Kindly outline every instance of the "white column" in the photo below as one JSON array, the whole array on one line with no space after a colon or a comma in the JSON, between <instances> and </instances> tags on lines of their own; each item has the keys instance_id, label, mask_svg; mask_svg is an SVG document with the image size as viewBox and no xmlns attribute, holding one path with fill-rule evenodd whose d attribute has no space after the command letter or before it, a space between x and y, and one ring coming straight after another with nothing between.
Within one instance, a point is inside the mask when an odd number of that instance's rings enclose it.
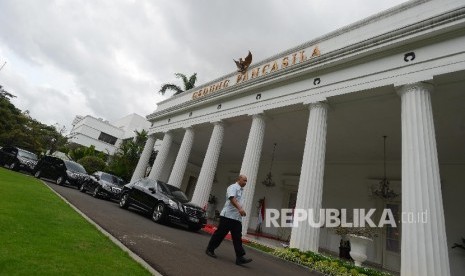
<instances>
[{"instance_id":1,"label":"white column","mask_svg":"<svg viewBox=\"0 0 465 276\"><path fill-rule=\"evenodd\" d=\"M149 176L150 179L158 180L158 178L159 178L164 165L165 165L168 154L172 144L172 138L173 140L172 133L169 131L165 133L161 146L161 147L158 153L151 170Z\"/></svg>"},{"instance_id":2,"label":"white column","mask_svg":"<svg viewBox=\"0 0 465 276\"><path fill-rule=\"evenodd\" d=\"M168 183L176 187L181 188L182 181L187 165L194 139L194 131L192 127L188 127L185 132L184 137L179 150L176 160L169 178Z\"/></svg>"},{"instance_id":3,"label":"white column","mask_svg":"<svg viewBox=\"0 0 465 276\"><path fill-rule=\"evenodd\" d=\"M325 159L327 124L327 105L324 103L313 103L308 106L310 110L303 158L301 172L299 182L296 204L296 209L309 210L313 211L314 222L318 222L320 218L318 214L321 208L322 200L323 183ZM303 251L309 251L318 252L319 242L319 238L320 228L310 226L307 220L298 224L298 226L292 228L290 247L297 248Z\"/></svg>"},{"instance_id":4,"label":"white column","mask_svg":"<svg viewBox=\"0 0 465 276\"><path fill-rule=\"evenodd\" d=\"M247 184L244 188L243 200L243 208L247 215L242 220L242 234L246 236L250 218L252 214L253 201L257 177L259 167L262 148L265 130L265 117L261 114L252 115L252 123L243 159L242 165L239 173L247 176Z\"/></svg>"},{"instance_id":5,"label":"white column","mask_svg":"<svg viewBox=\"0 0 465 276\"><path fill-rule=\"evenodd\" d=\"M201 207L203 207L207 204L217 166L218 160L220 153L224 135L224 122L215 122L213 130L206 154L204 159L195 190L191 201Z\"/></svg>"},{"instance_id":6,"label":"white column","mask_svg":"<svg viewBox=\"0 0 465 276\"><path fill-rule=\"evenodd\" d=\"M448 276L450 273L444 214L434 125L430 92L433 91L433 86L426 83L417 83L401 86L398 90L401 100L402 148L402 212L416 216L427 211L427 223L402 223L401 249L401 275L437 275Z\"/></svg>"},{"instance_id":7,"label":"white column","mask_svg":"<svg viewBox=\"0 0 465 276\"><path fill-rule=\"evenodd\" d=\"M140 157L137 165L134 171L130 182L133 182L144 177L145 175L148 163L151 156L156 139L154 135L150 135L147 140L142 153Z\"/></svg>"}]
</instances>

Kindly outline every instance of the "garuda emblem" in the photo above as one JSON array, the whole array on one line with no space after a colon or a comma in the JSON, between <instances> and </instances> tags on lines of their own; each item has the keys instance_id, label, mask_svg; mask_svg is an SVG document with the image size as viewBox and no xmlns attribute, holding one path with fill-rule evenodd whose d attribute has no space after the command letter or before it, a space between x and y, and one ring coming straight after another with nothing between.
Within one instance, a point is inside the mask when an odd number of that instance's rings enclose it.
<instances>
[{"instance_id":1,"label":"garuda emblem","mask_svg":"<svg viewBox=\"0 0 465 276\"><path fill-rule=\"evenodd\" d=\"M249 51L247 56L246 56L244 60L241 58L239 58L239 61L234 60L234 63L235 61L237 67L237 71L240 73L245 73L252 61L252 55L250 51Z\"/></svg>"}]
</instances>

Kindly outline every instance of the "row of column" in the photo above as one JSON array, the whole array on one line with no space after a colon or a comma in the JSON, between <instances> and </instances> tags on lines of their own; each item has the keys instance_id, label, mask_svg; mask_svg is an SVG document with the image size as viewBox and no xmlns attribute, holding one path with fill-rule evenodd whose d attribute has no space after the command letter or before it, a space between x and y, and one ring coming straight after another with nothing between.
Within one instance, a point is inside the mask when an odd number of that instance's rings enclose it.
<instances>
[{"instance_id":1,"label":"row of column","mask_svg":"<svg viewBox=\"0 0 465 276\"><path fill-rule=\"evenodd\" d=\"M401 255L401 275L450 275L442 198L440 183L437 151L430 94L433 86L423 83L417 83L400 87L398 91L401 98L402 148L402 211L417 213L427 210L431 215L427 224L402 224ZM324 167L325 162L327 117L327 107L326 103L309 103L309 117L296 204L296 209L313 210L315 215L319 214L322 204ZM265 130L265 117L261 114L252 115L252 124L240 172L248 177L248 183L244 192L244 210L251 215L254 194ZM224 135L224 123L215 121L213 131L192 199L193 203L203 206L207 203L216 169ZM311 226L305 221L292 229L290 246L305 251L318 251L320 229ZM170 184L180 187L194 139L194 129L187 128L169 180ZM166 132L161 147L148 178L158 179L172 143L172 133ZM131 181L142 177L155 141L153 137L149 137ZM247 233L250 215L243 219L243 234Z\"/></svg>"}]
</instances>

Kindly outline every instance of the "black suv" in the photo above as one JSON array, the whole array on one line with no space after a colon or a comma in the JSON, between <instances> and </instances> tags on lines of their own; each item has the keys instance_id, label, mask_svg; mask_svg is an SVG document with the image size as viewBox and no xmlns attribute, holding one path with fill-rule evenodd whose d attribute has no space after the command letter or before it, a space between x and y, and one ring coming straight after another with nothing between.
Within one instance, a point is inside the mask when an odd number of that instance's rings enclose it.
<instances>
[{"instance_id":1,"label":"black suv","mask_svg":"<svg viewBox=\"0 0 465 276\"><path fill-rule=\"evenodd\" d=\"M81 192L90 192L95 197L102 197L112 199L120 199L120 193L122 189L125 184L124 180L114 175L105 172L97 171L90 176L89 180L84 183L80 188Z\"/></svg>"},{"instance_id":2,"label":"black suv","mask_svg":"<svg viewBox=\"0 0 465 276\"><path fill-rule=\"evenodd\" d=\"M160 181L156 181L148 178L143 179L133 182L124 186L121 193L120 208L127 208L131 206L151 214L153 220L160 223L168 221L186 226L193 231L197 231L206 225L206 215L204 210L195 204L190 203L186 195L179 189L173 186Z\"/></svg>"},{"instance_id":3,"label":"black suv","mask_svg":"<svg viewBox=\"0 0 465 276\"><path fill-rule=\"evenodd\" d=\"M38 160L37 155L23 149L17 147L7 146L0 149L0 166L4 166L6 165L11 169L16 171L21 170L32 172Z\"/></svg>"},{"instance_id":4,"label":"black suv","mask_svg":"<svg viewBox=\"0 0 465 276\"><path fill-rule=\"evenodd\" d=\"M83 166L75 162L61 159L56 157L50 156L43 156L38 162L34 169L34 176L37 178L45 177L44 178L54 179L58 185L63 185L67 183L78 188L79 189L83 183L89 179L89 176Z\"/></svg>"}]
</instances>

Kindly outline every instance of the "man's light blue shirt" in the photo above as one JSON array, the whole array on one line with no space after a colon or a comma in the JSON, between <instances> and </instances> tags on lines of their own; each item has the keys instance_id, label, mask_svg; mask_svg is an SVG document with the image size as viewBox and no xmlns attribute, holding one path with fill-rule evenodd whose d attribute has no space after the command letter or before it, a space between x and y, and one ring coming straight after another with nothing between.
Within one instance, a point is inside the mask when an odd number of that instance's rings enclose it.
<instances>
[{"instance_id":1,"label":"man's light blue shirt","mask_svg":"<svg viewBox=\"0 0 465 276\"><path fill-rule=\"evenodd\" d=\"M242 217L240 214L238 209L231 203L230 198L233 197L237 200L240 206L242 206L242 197L243 189L237 182L233 184L232 184L227 188L226 195L226 201L224 207L219 215L222 216L242 222Z\"/></svg>"}]
</instances>

